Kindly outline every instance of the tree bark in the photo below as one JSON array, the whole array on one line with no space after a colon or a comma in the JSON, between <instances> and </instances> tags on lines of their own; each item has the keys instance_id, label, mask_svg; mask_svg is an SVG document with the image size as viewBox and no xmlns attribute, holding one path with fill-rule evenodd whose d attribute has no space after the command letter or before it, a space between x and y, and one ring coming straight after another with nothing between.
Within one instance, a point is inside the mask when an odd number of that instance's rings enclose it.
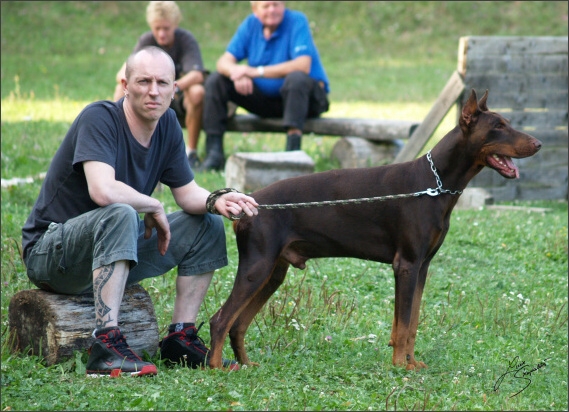
<instances>
[{"instance_id":1,"label":"tree bark","mask_svg":"<svg viewBox=\"0 0 569 412\"><path fill-rule=\"evenodd\" d=\"M10 347L15 351L19 351L44 358L49 366L72 356L75 351L83 351L91 346L93 339L92 334L95 324L94 298L92 294L78 295L61 295L37 289L20 291L13 296L9 305ZM126 288L119 314L119 326L131 348L141 357L145 351L151 356L156 354L159 336L155 313L151 298L143 287L138 284Z\"/></svg>"}]
</instances>

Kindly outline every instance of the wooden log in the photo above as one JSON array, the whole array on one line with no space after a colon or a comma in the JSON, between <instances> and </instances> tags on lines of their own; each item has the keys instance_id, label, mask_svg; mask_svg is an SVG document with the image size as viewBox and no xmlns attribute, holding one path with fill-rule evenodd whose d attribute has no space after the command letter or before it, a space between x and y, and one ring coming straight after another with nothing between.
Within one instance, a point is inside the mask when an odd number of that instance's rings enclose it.
<instances>
[{"instance_id":1,"label":"wooden log","mask_svg":"<svg viewBox=\"0 0 569 412\"><path fill-rule=\"evenodd\" d=\"M331 157L339 161L341 168L357 168L379 166L391 163L403 146L403 142L399 140L387 143L380 143L356 137L346 137L337 141L333 148Z\"/></svg>"},{"instance_id":2,"label":"wooden log","mask_svg":"<svg viewBox=\"0 0 569 412\"><path fill-rule=\"evenodd\" d=\"M355 136L377 141L389 141L401 139L407 139L417 127L419 123L414 121L382 119L338 118L312 118L306 120L303 132L306 134L312 133L320 135L341 136ZM277 132L284 133L284 129L280 118L264 118L251 114L246 114L242 115L236 115L229 119L227 125L227 131L250 132Z\"/></svg>"},{"instance_id":3,"label":"wooden log","mask_svg":"<svg viewBox=\"0 0 569 412\"><path fill-rule=\"evenodd\" d=\"M92 335L95 323L95 316L93 295L64 295L52 293L38 289L19 291L12 298L9 305L9 320L11 345L13 350L43 357L49 366L72 356L74 351L83 351L89 348L93 340ZM150 297L144 288L138 284L126 288L119 314L119 327L133 350L141 356L146 352L152 357L156 352L159 336L154 308Z\"/></svg>"}]
</instances>

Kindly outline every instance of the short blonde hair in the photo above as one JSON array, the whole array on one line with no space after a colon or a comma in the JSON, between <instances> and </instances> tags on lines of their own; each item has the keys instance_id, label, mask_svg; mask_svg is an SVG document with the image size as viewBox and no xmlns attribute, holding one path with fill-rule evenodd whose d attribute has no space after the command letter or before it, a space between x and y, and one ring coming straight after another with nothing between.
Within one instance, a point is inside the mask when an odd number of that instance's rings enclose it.
<instances>
[{"instance_id":1,"label":"short blonde hair","mask_svg":"<svg viewBox=\"0 0 569 412\"><path fill-rule=\"evenodd\" d=\"M147 7L146 12L146 19L148 24L150 25L156 20L167 20L177 25L179 24L182 19L182 15L180 10L176 2L172 1L150 1Z\"/></svg>"}]
</instances>

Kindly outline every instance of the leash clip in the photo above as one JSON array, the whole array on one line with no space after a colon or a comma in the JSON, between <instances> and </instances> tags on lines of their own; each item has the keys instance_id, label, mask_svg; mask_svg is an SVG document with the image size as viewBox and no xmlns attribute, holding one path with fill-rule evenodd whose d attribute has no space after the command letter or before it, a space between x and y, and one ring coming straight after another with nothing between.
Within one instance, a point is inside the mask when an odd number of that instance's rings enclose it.
<instances>
[{"instance_id":1,"label":"leash clip","mask_svg":"<svg viewBox=\"0 0 569 412\"><path fill-rule=\"evenodd\" d=\"M415 193L415 196L418 196L426 194L427 195L434 197L434 196L438 196L440 193L439 189L428 188L427 190L420 192Z\"/></svg>"}]
</instances>

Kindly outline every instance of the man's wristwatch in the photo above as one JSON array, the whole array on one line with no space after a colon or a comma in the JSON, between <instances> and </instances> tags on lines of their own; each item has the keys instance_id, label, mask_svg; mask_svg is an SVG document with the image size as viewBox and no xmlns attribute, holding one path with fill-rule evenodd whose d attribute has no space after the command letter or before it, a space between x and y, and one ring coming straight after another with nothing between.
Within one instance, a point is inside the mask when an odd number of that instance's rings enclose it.
<instances>
[{"instance_id":1,"label":"man's wristwatch","mask_svg":"<svg viewBox=\"0 0 569 412\"><path fill-rule=\"evenodd\" d=\"M260 77L264 77L264 66L258 66L257 69L259 76Z\"/></svg>"}]
</instances>

